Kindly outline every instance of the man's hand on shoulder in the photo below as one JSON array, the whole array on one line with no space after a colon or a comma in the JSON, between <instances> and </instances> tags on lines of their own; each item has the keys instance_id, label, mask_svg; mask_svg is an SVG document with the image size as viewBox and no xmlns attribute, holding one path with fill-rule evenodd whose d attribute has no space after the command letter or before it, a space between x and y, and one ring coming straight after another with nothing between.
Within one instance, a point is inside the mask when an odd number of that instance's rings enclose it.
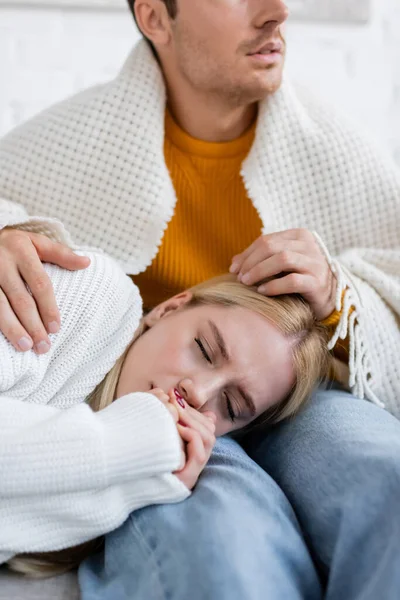
<instances>
[{"instance_id":1,"label":"man's hand on shoulder","mask_svg":"<svg viewBox=\"0 0 400 600\"><path fill-rule=\"evenodd\" d=\"M313 233L306 229L293 229L261 236L242 253L233 257L230 272L237 274L240 281L247 285L258 285L258 291L265 296L275 296L285 294L300 294L310 305L317 320L322 321L332 314L335 309L337 282L326 257Z\"/></svg>"},{"instance_id":2,"label":"man's hand on shoulder","mask_svg":"<svg viewBox=\"0 0 400 600\"><path fill-rule=\"evenodd\" d=\"M23 351L33 349L39 354L46 353L50 348L49 333L57 333L60 326L60 316L51 281L43 266L43 262L51 263L72 271L87 268L90 263L90 258L78 256L68 247L50 240L46 236L5 227L0 233L0 330L16 350ZM31 294L26 288L28 284Z\"/></svg>"}]
</instances>

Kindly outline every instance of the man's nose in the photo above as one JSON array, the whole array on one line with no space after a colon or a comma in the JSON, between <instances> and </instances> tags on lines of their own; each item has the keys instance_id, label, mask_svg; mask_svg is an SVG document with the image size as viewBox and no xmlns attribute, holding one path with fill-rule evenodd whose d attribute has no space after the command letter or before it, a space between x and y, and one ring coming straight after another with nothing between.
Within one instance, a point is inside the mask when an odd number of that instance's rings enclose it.
<instances>
[{"instance_id":1,"label":"man's nose","mask_svg":"<svg viewBox=\"0 0 400 600\"><path fill-rule=\"evenodd\" d=\"M284 23L287 19L289 15L289 10L287 6L284 1L280 0L265 0L264 3L265 9L261 18L263 21L262 26L266 26L268 24L278 26Z\"/></svg>"}]
</instances>

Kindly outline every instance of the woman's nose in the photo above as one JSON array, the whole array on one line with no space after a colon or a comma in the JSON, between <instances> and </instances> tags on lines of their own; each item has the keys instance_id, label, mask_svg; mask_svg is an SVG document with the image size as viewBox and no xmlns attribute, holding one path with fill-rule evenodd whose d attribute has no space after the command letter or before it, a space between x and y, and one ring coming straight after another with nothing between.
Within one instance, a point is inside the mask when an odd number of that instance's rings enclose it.
<instances>
[{"instance_id":1,"label":"woman's nose","mask_svg":"<svg viewBox=\"0 0 400 600\"><path fill-rule=\"evenodd\" d=\"M183 379L178 385L178 391L189 405L197 410L200 410L208 400L208 395L206 387L207 386L196 384L190 379Z\"/></svg>"}]
</instances>

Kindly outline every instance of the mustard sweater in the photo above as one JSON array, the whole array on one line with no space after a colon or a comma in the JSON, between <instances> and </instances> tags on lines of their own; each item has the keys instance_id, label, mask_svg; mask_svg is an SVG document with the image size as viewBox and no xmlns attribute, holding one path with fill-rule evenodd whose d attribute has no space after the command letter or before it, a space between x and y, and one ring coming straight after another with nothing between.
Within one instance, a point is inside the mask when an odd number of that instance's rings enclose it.
<instances>
[{"instance_id":1,"label":"mustard sweater","mask_svg":"<svg viewBox=\"0 0 400 600\"><path fill-rule=\"evenodd\" d=\"M241 166L253 143L255 132L255 123L239 138L230 142L218 143L205 142L191 137L179 127L166 110L164 155L177 196L175 213L167 228L158 254L148 269L133 279L140 289L145 308L150 308L185 289L214 276L227 273L233 256L244 250L261 234L262 222L247 194L240 174ZM348 343L340 340L334 353L342 360L346 360ZM336 311L322 323L334 331L341 314Z\"/></svg>"},{"instance_id":2,"label":"mustard sweater","mask_svg":"<svg viewBox=\"0 0 400 600\"><path fill-rule=\"evenodd\" d=\"M166 128L164 151L166 162L178 197L175 213L166 230L160 250L150 267L143 273L135 277L135 283L139 286L145 307L152 307L182 290L214 276L228 272L232 257L246 248L261 234L262 223L252 203L248 198L240 174L241 164L252 146L255 132L255 124L242 136L234 141L223 143L209 143L192 138L181 129L167 111L165 124Z\"/></svg>"}]
</instances>

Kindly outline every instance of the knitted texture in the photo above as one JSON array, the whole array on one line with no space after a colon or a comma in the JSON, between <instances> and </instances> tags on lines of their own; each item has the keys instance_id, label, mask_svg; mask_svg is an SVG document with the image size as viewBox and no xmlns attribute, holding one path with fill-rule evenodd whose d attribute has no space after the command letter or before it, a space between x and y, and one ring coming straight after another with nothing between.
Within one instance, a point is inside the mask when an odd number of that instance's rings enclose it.
<instances>
[{"instance_id":1,"label":"knitted texture","mask_svg":"<svg viewBox=\"0 0 400 600\"><path fill-rule=\"evenodd\" d=\"M399 316L400 312L400 175L393 164L330 109L319 104L304 89L292 87L286 80L279 91L261 104L254 145L242 167L242 175L249 196L262 219L264 233L304 227L317 233L327 251L327 257L339 280L336 309L341 310L342 294L345 289L343 314L335 335L344 336L350 331L350 390L385 406L400 417L400 369L397 357L400 346ZM156 255L166 227L174 212L176 198L163 155L166 92L159 67L147 43L142 40L134 49L118 76L110 83L92 88L50 109L8 135L0 144L0 197L25 205L29 213L59 219L66 224L79 244L99 246L116 258L126 273L135 274L144 271ZM35 220L34 229L39 232L44 225ZM356 308L351 317L347 310L352 304Z\"/></svg>"},{"instance_id":2,"label":"knitted texture","mask_svg":"<svg viewBox=\"0 0 400 600\"><path fill-rule=\"evenodd\" d=\"M145 308L151 308L170 297L204 280L228 272L232 256L248 247L261 233L262 223L253 205L247 196L240 173L241 164L248 153L254 140L255 124L241 137L233 141L222 143L203 142L190 137L175 123L167 110L165 122L166 132L164 155L178 198L175 212L164 235L160 250L150 266L133 279L139 288Z\"/></svg>"},{"instance_id":3,"label":"knitted texture","mask_svg":"<svg viewBox=\"0 0 400 600\"><path fill-rule=\"evenodd\" d=\"M111 257L88 253L92 260L91 265L85 270L73 272L46 263L45 268L53 284L62 320L60 332L49 336L52 343L49 353L40 356L32 352L25 353L17 352L1 334L0 341L0 391L15 399L67 408L83 400L96 386L112 367L132 339L141 317L141 300L137 289L124 274L116 262Z\"/></svg>"},{"instance_id":4,"label":"knitted texture","mask_svg":"<svg viewBox=\"0 0 400 600\"><path fill-rule=\"evenodd\" d=\"M151 504L178 501L187 497L190 493L172 473L181 466L180 442L175 423L162 403L149 393L133 393L118 399L100 413L94 413L84 400L112 367L131 341L141 318L141 301L137 289L112 258L91 252L91 265L85 270L71 272L46 263L45 269L51 279L61 316L60 333L50 336L52 345L48 354L20 353L0 333L0 418L1 426L0 449L0 563L19 553L63 549L94 538L118 527L134 509Z\"/></svg>"}]
</instances>

